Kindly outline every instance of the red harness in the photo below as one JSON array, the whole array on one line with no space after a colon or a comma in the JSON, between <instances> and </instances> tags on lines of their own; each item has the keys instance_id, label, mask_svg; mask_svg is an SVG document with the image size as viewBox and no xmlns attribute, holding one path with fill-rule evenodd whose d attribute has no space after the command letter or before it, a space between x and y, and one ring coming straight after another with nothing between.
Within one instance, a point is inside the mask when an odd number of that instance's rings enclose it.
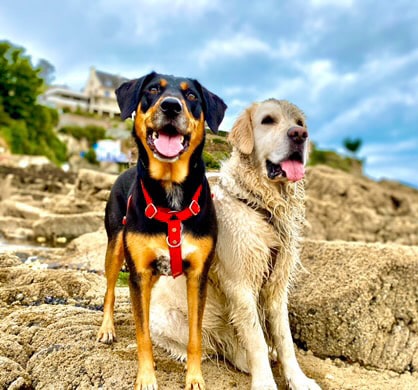
<instances>
[{"instance_id":1,"label":"red harness","mask_svg":"<svg viewBox=\"0 0 418 390\"><path fill-rule=\"evenodd\" d=\"M181 250L182 238L181 234L182 232L181 222L199 214L201 209L198 202L202 189L202 183L197 189L188 207L180 211L174 211L170 209L156 206L154 204L142 181L141 182L141 186L146 203L145 216L150 219L155 219L161 222L167 223L167 234L166 241L169 248L170 260L172 276L175 278L183 273L182 262L182 254ZM131 195L128 200L128 209L129 209L131 201ZM123 224L126 224L126 217L124 217Z\"/></svg>"}]
</instances>

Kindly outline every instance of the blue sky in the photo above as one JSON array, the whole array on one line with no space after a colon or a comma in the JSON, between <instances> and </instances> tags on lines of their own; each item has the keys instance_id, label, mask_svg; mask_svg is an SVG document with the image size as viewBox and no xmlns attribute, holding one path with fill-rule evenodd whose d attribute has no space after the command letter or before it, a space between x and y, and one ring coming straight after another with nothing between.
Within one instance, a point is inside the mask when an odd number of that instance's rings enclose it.
<instances>
[{"instance_id":1,"label":"blue sky","mask_svg":"<svg viewBox=\"0 0 418 390\"><path fill-rule=\"evenodd\" d=\"M0 37L26 48L35 61L44 57L56 67L55 83L66 84L77 91L83 87L90 67L134 78L152 71L196 78L226 101L229 107L222 128L228 130L236 117L249 103L272 97L290 100L302 108L307 115L311 138L319 147L343 151L342 142L345 137L360 138L364 141L359 156L366 159L365 174L376 179L385 178L406 182L418 187L418 2L414 0L379 1L357 0L254 1L224 0L75 0L59 1L3 0L0 5Z\"/></svg>"}]
</instances>

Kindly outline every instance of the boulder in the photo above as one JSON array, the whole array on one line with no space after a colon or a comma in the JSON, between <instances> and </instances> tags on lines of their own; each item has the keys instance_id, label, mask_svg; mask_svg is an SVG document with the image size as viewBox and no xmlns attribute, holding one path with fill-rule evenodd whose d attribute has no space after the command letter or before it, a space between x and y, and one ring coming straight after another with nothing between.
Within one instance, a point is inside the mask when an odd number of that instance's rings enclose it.
<instances>
[{"instance_id":1,"label":"boulder","mask_svg":"<svg viewBox=\"0 0 418 390\"><path fill-rule=\"evenodd\" d=\"M104 173L97 171L85 169L80 169L78 173L76 184L76 192L79 197L81 193L83 197L88 196L92 196L98 199L98 200L105 201L118 175Z\"/></svg>"},{"instance_id":2,"label":"boulder","mask_svg":"<svg viewBox=\"0 0 418 390\"><path fill-rule=\"evenodd\" d=\"M84 269L102 273L104 272L105 257L107 244L107 237L105 229L98 230L100 231L85 234L73 240L67 247L65 254L60 262L71 268Z\"/></svg>"},{"instance_id":3,"label":"boulder","mask_svg":"<svg viewBox=\"0 0 418 390\"><path fill-rule=\"evenodd\" d=\"M34 223L33 227L34 233L36 237L45 237L50 242L55 242L58 237L64 237L68 240L71 240L84 234L99 230L103 225L104 211L100 212L88 212L84 213L61 215L63 214L53 214L43 217Z\"/></svg>"},{"instance_id":4,"label":"boulder","mask_svg":"<svg viewBox=\"0 0 418 390\"><path fill-rule=\"evenodd\" d=\"M289 310L294 338L298 344L310 350L319 357L336 357L370 367L393 370L400 373L418 371L418 247L392 244L371 244L361 243L313 241L308 240L304 243L302 253L302 263L307 272L300 273L289 300L290 304Z\"/></svg>"},{"instance_id":5,"label":"boulder","mask_svg":"<svg viewBox=\"0 0 418 390\"><path fill-rule=\"evenodd\" d=\"M394 242L407 245L418 245L418 231L417 227L418 213L418 191L402 185L391 182L377 183L365 177L351 175L342 171L323 166L316 166L308 169L306 183L307 196L306 207L306 213L308 224L304 235L312 239L378 242Z\"/></svg>"}]
</instances>

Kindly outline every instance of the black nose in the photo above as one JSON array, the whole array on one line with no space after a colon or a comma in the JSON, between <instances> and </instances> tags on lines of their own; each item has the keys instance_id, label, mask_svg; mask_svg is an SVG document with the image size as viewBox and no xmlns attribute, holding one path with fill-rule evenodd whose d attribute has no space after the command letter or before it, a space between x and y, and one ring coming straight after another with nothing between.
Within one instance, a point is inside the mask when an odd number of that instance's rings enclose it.
<instances>
[{"instance_id":1,"label":"black nose","mask_svg":"<svg viewBox=\"0 0 418 390\"><path fill-rule=\"evenodd\" d=\"M180 101L176 98L167 97L162 101L160 106L162 111L168 116L170 117L174 117L181 113L182 109L182 105Z\"/></svg>"},{"instance_id":2,"label":"black nose","mask_svg":"<svg viewBox=\"0 0 418 390\"><path fill-rule=\"evenodd\" d=\"M308 132L305 128L297 126L293 126L288 130L287 134L290 139L294 142L298 144L301 144L305 142L308 137Z\"/></svg>"}]
</instances>

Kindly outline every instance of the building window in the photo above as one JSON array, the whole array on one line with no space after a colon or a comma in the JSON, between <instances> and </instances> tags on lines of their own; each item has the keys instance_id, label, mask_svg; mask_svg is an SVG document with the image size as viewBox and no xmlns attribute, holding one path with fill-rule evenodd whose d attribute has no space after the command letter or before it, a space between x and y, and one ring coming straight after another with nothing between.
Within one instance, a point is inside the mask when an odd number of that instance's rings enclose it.
<instances>
[{"instance_id":1,"label":"building window","mask_svg":"<svg viewBox=\"0 0 418 390\"><path fill-rule=\"evenodd\" d=\"M110 97L110 92L106 90L104 93L105 97Z\"/></svg>"}]
</instances>

